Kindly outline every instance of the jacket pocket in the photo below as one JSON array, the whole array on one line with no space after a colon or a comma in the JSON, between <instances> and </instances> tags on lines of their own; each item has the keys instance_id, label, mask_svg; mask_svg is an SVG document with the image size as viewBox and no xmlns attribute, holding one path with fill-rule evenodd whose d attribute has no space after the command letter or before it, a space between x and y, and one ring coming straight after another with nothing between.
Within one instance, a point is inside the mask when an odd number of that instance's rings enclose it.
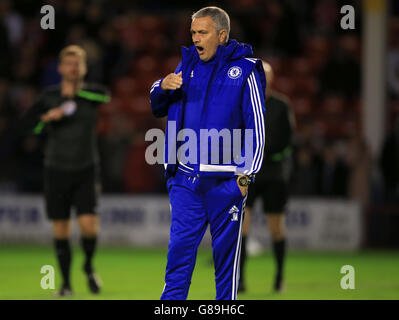
<instances>
[{"instance_id":1,"label":"jacket pocket","mask_svg":"<svg viewBox=\"0 0 399 320\"><path fill-rule=\"evenodd\" d=\"M237 182L237 177L232 177L234 178L231 178L229 182L234 185L231 186L232 193L233 192L238 195L242 198L244 198L244 196L242 194ZM248 191L247 192L248 194Z\"/></svg>"}]
</instances>

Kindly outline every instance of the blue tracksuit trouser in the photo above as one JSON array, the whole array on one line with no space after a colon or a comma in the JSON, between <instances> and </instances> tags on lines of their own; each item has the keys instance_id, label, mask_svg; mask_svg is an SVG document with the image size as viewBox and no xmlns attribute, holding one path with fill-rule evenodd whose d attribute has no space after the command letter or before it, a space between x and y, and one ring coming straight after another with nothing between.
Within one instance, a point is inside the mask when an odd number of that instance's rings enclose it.
<instances>
[{"instance_id":1,"label":"blue tracksuit trouser","mask_svg":"<svg viewBox=\"0 0 399 320\"><path fill-rule=\"evenodd\" d=\"M216 300L235 300L237 295L237 289L239 278L241 239L241 233L246 196L242 195L235 178L198 178L186 175L178 170L177 174L168 180L168 186L171 208L171 219L170 238L168 250L164 290L161 297L162 300L183 300L187 298L189 288L195 264L198 247L209 223L212 240L213 257L215 269L216 295Z\"/></svg>"}]
</instances>

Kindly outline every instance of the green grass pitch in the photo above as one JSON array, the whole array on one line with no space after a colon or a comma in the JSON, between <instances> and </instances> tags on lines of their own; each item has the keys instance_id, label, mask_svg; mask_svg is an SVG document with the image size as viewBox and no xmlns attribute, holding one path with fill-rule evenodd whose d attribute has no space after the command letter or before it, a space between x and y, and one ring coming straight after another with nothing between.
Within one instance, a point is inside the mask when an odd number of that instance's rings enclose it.
<instances>
[{"instance_id":1,"label":"green grass pitch","mask_svg":"<svg viewBox=\"0 0 399 320\"><path fill-rule=\"evenodd\" d=\"M247 279L247 292L238 296L239 300L297 299L399 299L399 253L391 251L366 251L355 253L289 252L286 261L285 292L277 294L271 292L274 273L274 263L271 252L249 258L246 271ZM164 273L166 262L166 249L148 249L99 247L95 261L96 268L104 283L103 292L97 296L90 295L82 270L83 256L80 247L73 245L73 265L71 278L74 291L74 299L159 299L164 285ZM43 290L40 285L41 277L40 269L44 265L53 265L56 270L55 282L56 288L60 285L60 277L52 248L48 246L22 246L2 244L0 248L0 299L54 299L51 294L56 290ZM214 273L210 250L200 247L188 299L215 299ZM342 290L339 282L343 276L340 272L342 265L352 265L355 270L355 290Z\"/></svg>"}]
</instances>

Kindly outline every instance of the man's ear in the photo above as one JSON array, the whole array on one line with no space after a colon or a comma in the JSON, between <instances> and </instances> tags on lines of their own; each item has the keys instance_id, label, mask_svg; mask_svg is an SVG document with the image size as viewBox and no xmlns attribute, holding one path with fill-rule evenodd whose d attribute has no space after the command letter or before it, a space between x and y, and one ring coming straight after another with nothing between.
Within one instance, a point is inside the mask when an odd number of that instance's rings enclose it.
<instances>
[{"instance_id":1,"label":"man's ear","mask_svg":"<svg viewBox=\"0 0 399 320\"><path fill-rule=\"evenodd\" d=\"M227 41L227 31L224 29L222 29L219 33L219 41L221 44L225 44Z\"/></svg>"}]
</instances>

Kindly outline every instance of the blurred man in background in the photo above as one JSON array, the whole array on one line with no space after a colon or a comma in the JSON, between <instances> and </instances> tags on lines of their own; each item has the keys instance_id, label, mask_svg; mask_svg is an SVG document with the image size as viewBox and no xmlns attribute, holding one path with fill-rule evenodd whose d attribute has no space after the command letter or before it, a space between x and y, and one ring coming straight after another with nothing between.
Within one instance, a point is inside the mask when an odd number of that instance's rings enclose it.
<instances>
[{"instance_id":1,"label":"blurred man in background","mask_svg":"<svg viewBox=\"0 0 399 320\"><path fill-rule=\"evenodd\" d=\"M288 169L288 160L291 153L291 148L293 128L295 124L294 116L287 98L271 89L274 75L270 64L262 61L267 81L267 87L265 104L266 108L265 122L266 130L265 156L262 167L256 177L255 183L250 186L245 212L245 217L243 225L242 248L239 291L245 291L245 275L244 271L247 254L246 242L250 226L253 207L256 199L261 198L263 205L263 211L267 216L267 221L272 240L273 250L277 268L274 284L274 290L279 292L282 288L283 276L283 269L286 243L285 238L285 221L284 216L288 193L288 182L289 176Z\"/></svg>"},{"instance_id":2,"label":"blurred man in background","mask_svg":"<svg viewBox=\"0 0 399 320\"><path fill-rule=\"evenodd\" d=\"M83 80L87 71L86 58L86 52L79 46L72 45L63 49L60 53L58 70L62 77L62 84L46 89L32 107L28 109L23 118L23 130L39 134L45 128L47 135L45 154L45 200L47 215L53 224L53 229L55 250L63 280L58 296L72 296L72 290L70 278L71 257L71 249L69 241L71 226L70 219L71 207L75 207L82 236L81 242L85 257L83 269L86 274L90 291L95 294L100 292L100 282L94 271L92 262L96 247L99 224L96 213L97 199L99 191L98 172L98 159L96 141L96 131L97 107L108 100L105 90L101 86L85 84Z\"/></svg>"},{"instance_id":3,"label":"blurred man in background","mask_svg":"<svg viewBox=\"0 0 399 320\"><path fill-rule=\"evenodd\" d=\"M222 9L215 7L206 7L192 15L191 32L194 45L189 48L183 48L182 61L175 72L155 82L151 90L151 105L154 115L158 117L168 116L168 128L174 122L178 132L182 129L189 129L195 132L197 140L200 136L200 130L222 129L230 133L235 129L251 129L252 148L244 151L252 155L250 163L236 164L230 140L230 145L223 140L223 145L217 145L218 156L223 154L223 162L213 160L207 152L210 146L207 138L195 154L200 157L176 164L174 150L178 150L173 140L166 136L165 161L166 171L169 178L167 182L171 206L171 222L170 237L164 289L161 299L170 300L179 300L187 298L198 247L209 223L212 240L216 287L216 300L235 300L237 292L242 220L248 185L260 168L263 159L264 139L264 128L263 124L265 79L262 66L259 60L253 58L252 47L229 39L230 23L228 14ZM242 143L244 139L244 130L240 130ZM229 160L225 163L224 156L227 152ZM202 156L203 152L208 156L205 160Z\"/></svg>"}]
</instances>

